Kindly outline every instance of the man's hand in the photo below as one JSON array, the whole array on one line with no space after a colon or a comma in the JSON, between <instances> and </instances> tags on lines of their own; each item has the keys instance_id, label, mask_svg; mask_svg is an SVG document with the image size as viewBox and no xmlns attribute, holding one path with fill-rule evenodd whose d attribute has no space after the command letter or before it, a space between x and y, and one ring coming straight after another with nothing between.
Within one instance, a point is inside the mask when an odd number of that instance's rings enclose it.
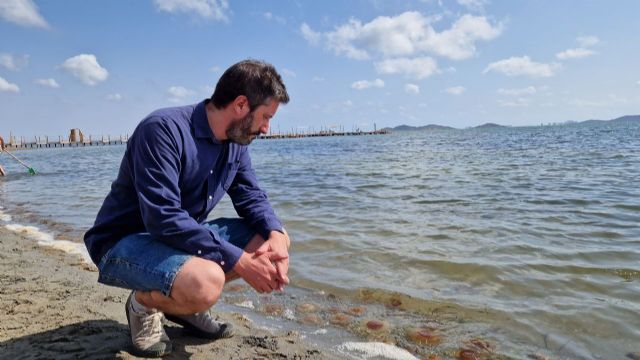
<instances>
[{"instance_id":1,"label":"man's hand","mask_svg":"<svg viewBox=\"0 0 640 360\"><path fill-rule=\"evenodd\" d=\"M284 290L284 286L289 284L289 279L287 275L289 266L288 250L289 244L289 239L286 230L284 234L278 231L271 231L269 235L269 239L261 246L258 249L254 254L257 255L261 255L271 253L284 254L285 256L278 260L274 260L274 264L277 272L277 277L278 285L277 290L282 291Z\"/></svg>"},{"instance_id":2,"label":"man's hand","mask_svg":"<svg viewBox=\"0 0 640 360\"><path fill-rule=\"evenodd\" d=\"M269 293L280 288L279 284L277 270L273 263L288 258L288 254L280 252L271 251L259 254L255 253L251 254L244 252L234 267L233 270L256 290L260 293Z\"/></svg>"}]
</instances>

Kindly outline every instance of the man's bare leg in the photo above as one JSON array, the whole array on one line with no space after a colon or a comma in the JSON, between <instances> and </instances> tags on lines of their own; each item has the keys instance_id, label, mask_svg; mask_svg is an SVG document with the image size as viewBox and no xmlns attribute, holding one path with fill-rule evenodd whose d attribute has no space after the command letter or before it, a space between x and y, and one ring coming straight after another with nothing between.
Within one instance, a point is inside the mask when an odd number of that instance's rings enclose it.
<instances>
[{"instance_id":1,"label":"man's bare leg","mask_svg":"<svg viewBox=\"0 0 640 360\"><path fill-rule=\"evenodd\" d=\"M148 308L156 309L165 313L177 315L188 315L204 311L208 309L216 303L219 298L225 282L225 274L219 265L214 262L197 257L193 257L186 261L176 276L169 297L165 296L159 291L136 291L135 294L136 301Z\"/></svg>"},{"instance_id":2,"label":"man's bare leg","mask_svg":"<svg viewBox=\"0 0 640 360\"><path fill-rule=\"evenodd\" d=\"M211 261L196 257L192 257L182 267L176 276L169 297L164 296L160 291L135 291L136 301L146 307L158 310L165 313L177 315L188 315L207 310L215 304L219 298L225 283L240 278L233 270L225 274L219 265ZM243 250L248 253L254 253L265 241L260 234L256 234ZM288 241L287 246L291 246L286 229L284 231Z\"/></svg>"}]
</instances>

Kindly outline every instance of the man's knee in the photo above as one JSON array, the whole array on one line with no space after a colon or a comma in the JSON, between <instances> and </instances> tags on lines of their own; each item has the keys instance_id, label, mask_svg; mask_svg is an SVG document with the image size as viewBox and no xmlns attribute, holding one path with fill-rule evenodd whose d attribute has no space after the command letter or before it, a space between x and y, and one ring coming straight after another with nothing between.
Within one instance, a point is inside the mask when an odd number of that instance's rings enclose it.
<instances>
[{"instance_id":1,"label":"man's knee","mask_svg":"<svg viewBox=\"0 0 640 360\"><path fill-rule=\"evenodd\" d=\"M181 306L194 312L199 312L207 309L214 305L218 300L225 282L225 275L222 269L216 263L196 257L191 259L185 263L174 281L171 293L172 298L181 303Z\"/></svg>"}]
</instances>

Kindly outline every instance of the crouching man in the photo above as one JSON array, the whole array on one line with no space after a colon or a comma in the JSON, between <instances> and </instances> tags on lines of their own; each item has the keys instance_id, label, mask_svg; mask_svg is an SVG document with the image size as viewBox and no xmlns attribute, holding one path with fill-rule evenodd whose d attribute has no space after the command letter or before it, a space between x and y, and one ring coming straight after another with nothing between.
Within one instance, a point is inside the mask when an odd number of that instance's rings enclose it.
<instances>
[{"instance_id":1,"label":"crouching man","mask_svg":"<svg viewBox=\"0 0 640 360\"><path fill-rule=\"evenodd\" d=\"M275 115L279 105L288 103L289 97L281 77L272 65L260 61L246 60L232 66L220 77L212 97L197 104L157 110L142 120L130 138L117 175L92 227L83 238L93 260L99 269L99 283L133 290L125 306L135 352L142 356L162 356L172 351L171 343L162 326L162 317L181 325L196 336L212 339L230 337L234 333L230 324L216 322L207 311L216 303L226 282L240 277L260 293L282 290L287 283L289 238L259 185L249 157L248 146L258 135L267 133L270 121ZM207 222L207 216L226 192L230 197L240 218L222 218Z\"/></svg>"}]
</instances>

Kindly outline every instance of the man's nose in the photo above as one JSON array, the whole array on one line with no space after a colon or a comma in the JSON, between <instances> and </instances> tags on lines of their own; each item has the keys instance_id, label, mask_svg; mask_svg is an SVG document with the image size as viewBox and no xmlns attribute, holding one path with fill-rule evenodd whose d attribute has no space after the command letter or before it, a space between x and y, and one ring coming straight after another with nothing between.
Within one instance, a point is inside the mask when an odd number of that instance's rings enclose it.
<instances>
[{"instance_id":1,"label":"man's nose","mask_svg":"<svg viewBox=\"0 0 640 360\"><path fill-rule=\"evenodd\" d=\"M267 134L269 129L269 123L267 122L263 124L260 128L260 132L263 134Z\"/></svg>"}]
</instances>

